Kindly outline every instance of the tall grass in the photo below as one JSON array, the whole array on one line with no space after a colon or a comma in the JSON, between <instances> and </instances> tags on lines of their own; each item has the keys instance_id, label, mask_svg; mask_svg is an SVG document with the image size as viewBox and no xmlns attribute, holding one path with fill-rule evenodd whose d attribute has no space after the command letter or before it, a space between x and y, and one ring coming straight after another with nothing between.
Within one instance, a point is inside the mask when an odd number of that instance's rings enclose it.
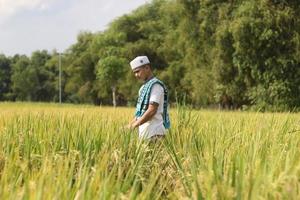
<instances>
[{"instance_id":1,"label":"tall grass","mask_svg":"<svg viewBox=\"0 0 300 200\"><path fill-rule=\"evenodd\" d=\"M45 104L20 104L1 103L0 111L0 199L300 199L300 114L281 113L283 114L204 111L194 111L184 107L179 107L171 111L172 128L165 139L156 143L139 140L136 133L122 128L132 117L134 110L127 108L118 108Z\"/></svg>"}]
</instances>

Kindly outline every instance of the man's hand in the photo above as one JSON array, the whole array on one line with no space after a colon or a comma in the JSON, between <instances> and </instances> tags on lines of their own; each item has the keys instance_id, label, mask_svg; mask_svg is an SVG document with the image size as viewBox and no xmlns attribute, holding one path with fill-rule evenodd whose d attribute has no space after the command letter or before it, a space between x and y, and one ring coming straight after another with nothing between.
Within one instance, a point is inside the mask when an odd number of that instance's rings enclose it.
<instances>
[{"instance_id":1,"label":"man's hand","mask_svg":"<svg viewBox=\"0 0 300 200\"><path fill-rule=\"evenodd\" d=\"M138 119L136 118L135 118L127 125L124 127L127 129L133 130L146 122L152 119L152 117L156 114L158 107L158 103L152 102L154 103L150 103L149 106L147 110L142 117Z\"/></svg>"},{"instance_id":2,"label":"man's hand","mask_svg":"<svg viewBox=\"0 0 300 200\"><path fill-rule=\"evenodd\" d=\"M124 129L128 129L133 130L134 128L133 129L132 124L127 124L129 125L124 126Z\"/></svg>"},{"instance_id":3,"label":"man's hand","mask_svg":"<svg viewBox=\"0 0 300 200\"><path fill-rule=\"evenodd\" d=\"M138 123L136 118L134 118L129 124L123 127L123 128L131 130L134 130L137 126L138 128Z\"/></svg>"}]
</instances>

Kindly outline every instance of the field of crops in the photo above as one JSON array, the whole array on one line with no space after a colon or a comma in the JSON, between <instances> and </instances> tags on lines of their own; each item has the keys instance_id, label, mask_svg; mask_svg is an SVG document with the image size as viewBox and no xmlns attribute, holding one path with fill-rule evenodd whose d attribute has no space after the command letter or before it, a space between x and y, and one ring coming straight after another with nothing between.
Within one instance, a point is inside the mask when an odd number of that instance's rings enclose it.
<instances>
[{"instance_id":1,"label":"field of crops","mask_svg":"<svg viewBox=\"0 0 300 200\"><path fill-rule=\"evenodd\" d=\"M0 103L0 199L161 199L300 199L300 114L280 113L251 113L247 112L193 111L181 106L171 110L172 128L165 139L156 143L139 140L135 132L131 132L122 128L133 116L134 108L118 108L46 104Z\"/></svg>"}]
</instances>

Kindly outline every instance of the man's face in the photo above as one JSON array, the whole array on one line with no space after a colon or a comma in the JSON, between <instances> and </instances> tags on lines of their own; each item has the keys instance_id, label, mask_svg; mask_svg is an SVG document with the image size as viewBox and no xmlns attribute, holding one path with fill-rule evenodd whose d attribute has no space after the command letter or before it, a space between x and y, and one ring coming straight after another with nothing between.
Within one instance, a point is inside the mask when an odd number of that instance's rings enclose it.
<instances>
[{"instance_id":1,"label":"man's face","mask_svg":"<svg viewBox=\"0 0 300 200\"><path fill-rule=\"evenodd\" d=\"M148 77L149 71L148 73L149 69L148 69L149 67L147 65L146 66L142 66L137 68L133 70L133 72L135 76L138 80L146 81Z\"/></svg>"}]
</instances>

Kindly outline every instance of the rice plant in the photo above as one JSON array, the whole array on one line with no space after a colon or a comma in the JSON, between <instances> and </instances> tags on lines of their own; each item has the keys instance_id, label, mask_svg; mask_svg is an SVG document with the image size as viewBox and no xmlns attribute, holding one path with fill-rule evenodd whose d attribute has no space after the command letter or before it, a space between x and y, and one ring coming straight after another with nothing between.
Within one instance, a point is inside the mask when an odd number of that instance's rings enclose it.
<instances>
[{"instance_id":1,"label":"rice plant","mask_svg":"<svg viewBox=\"0 0 300 200\"><path fill-rule=\"evenodd\" d=\"M300 199L300 115L289 113L264 113L211 111L203 110L197 111L180 106L171 110L172 127L168 133L166 138L158 142L144 141L139 140L136 132L127 130L123 128L132 117L134 108L122 108L45 104L15 103L0 103L0 199L157 199Z\"/></svg>"}]
</instances>

